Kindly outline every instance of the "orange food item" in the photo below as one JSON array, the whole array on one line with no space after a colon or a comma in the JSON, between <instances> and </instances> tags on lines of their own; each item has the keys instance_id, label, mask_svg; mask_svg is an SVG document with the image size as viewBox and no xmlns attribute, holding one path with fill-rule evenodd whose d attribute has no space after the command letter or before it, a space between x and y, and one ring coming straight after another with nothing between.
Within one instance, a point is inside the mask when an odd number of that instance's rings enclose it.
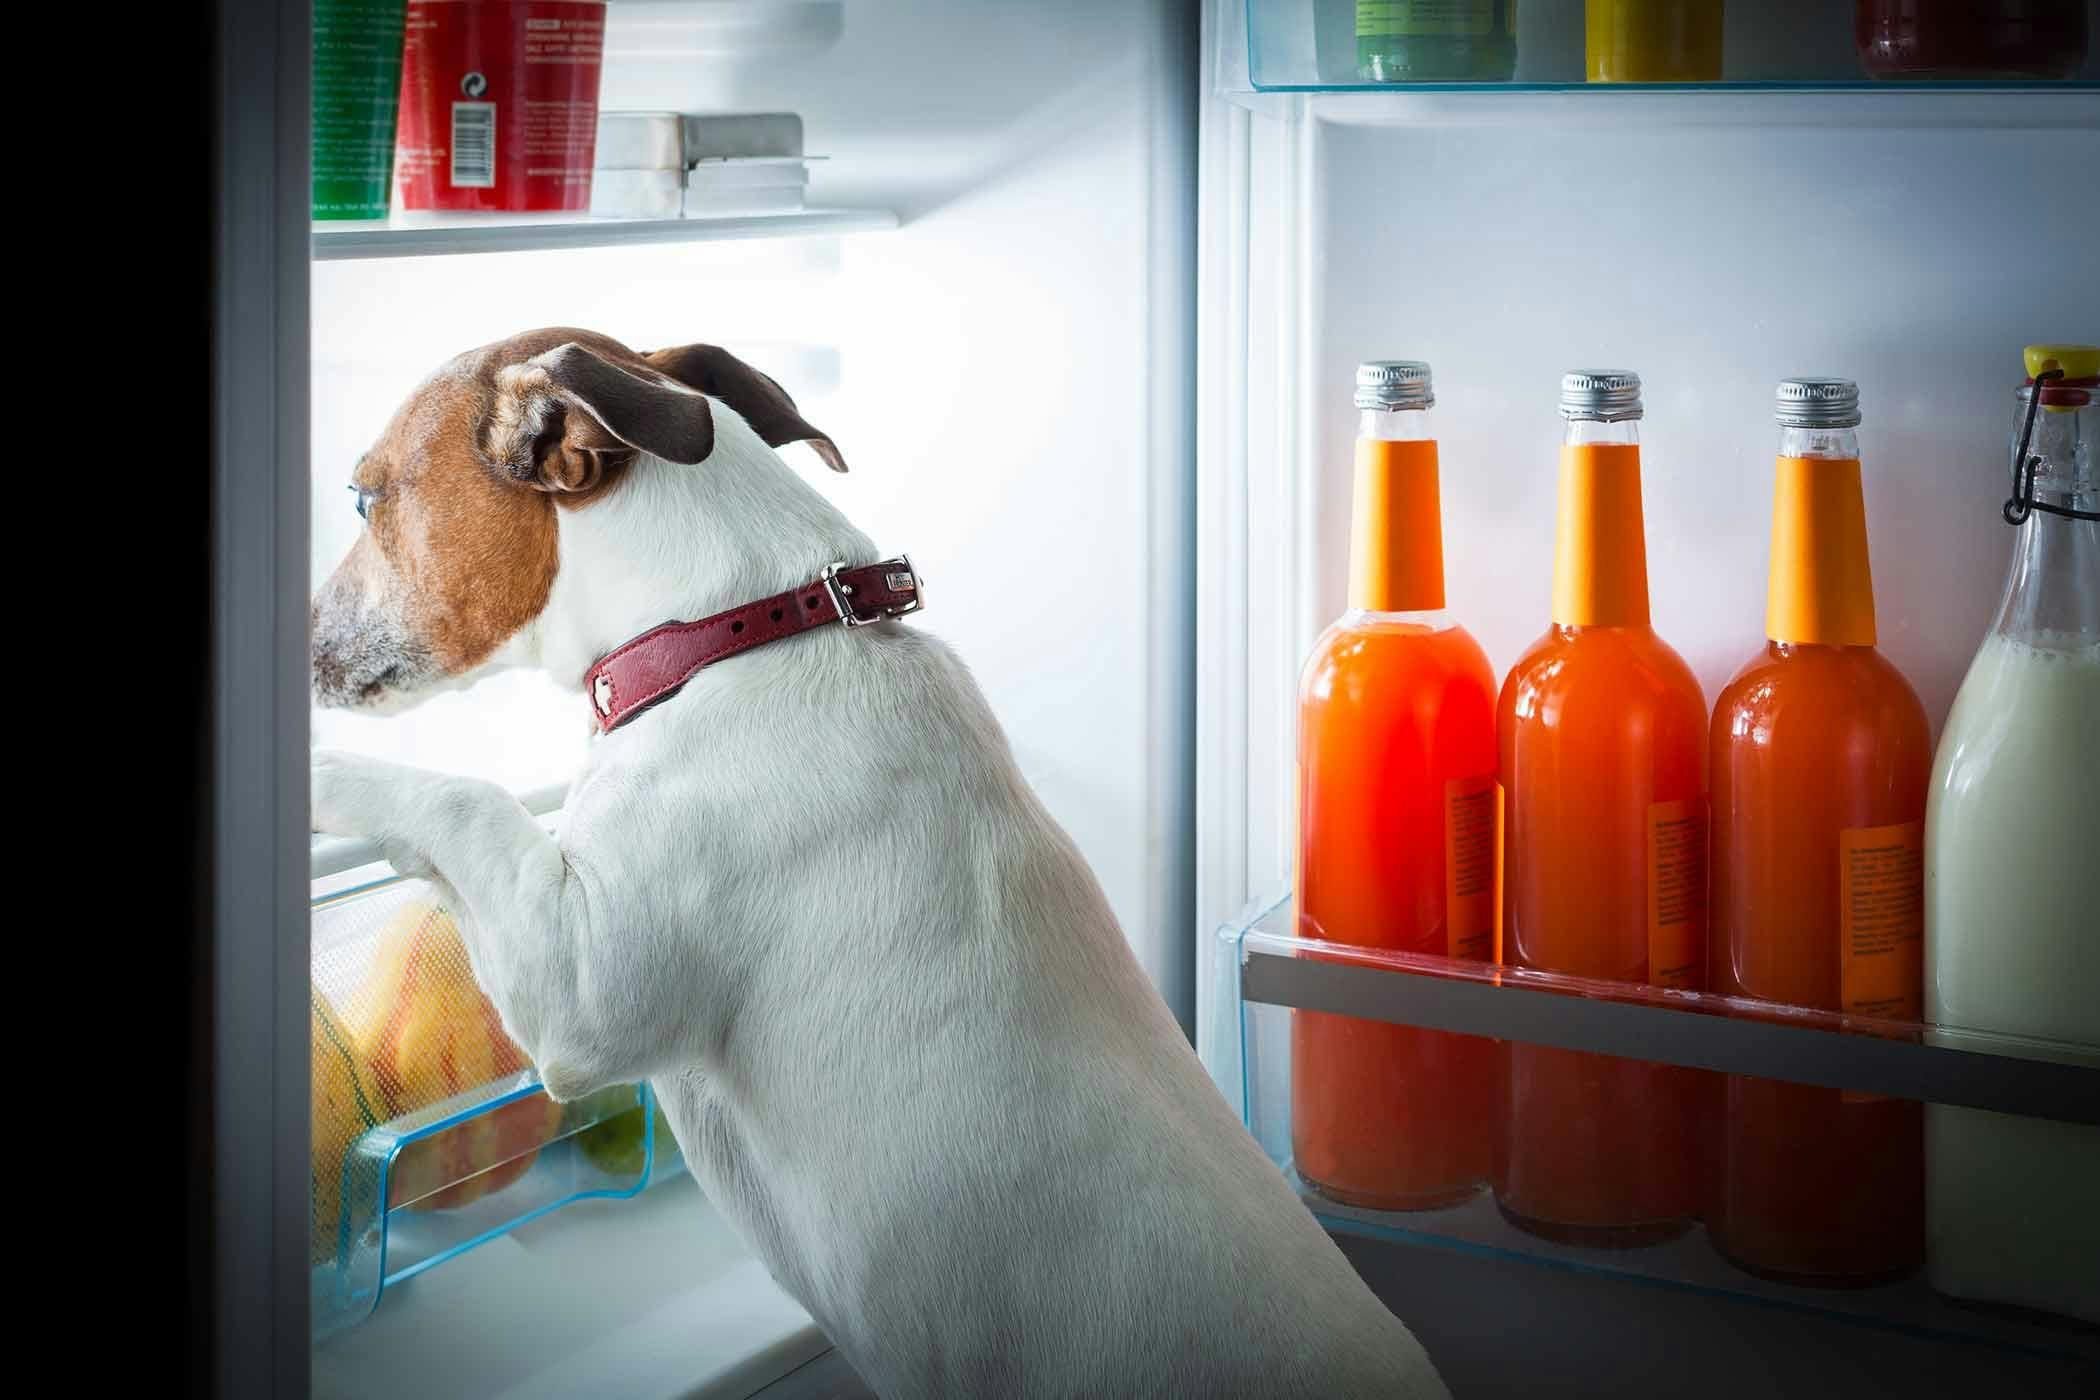
<instances>
[{"instance_id":1,"label":"orange food item","mask_svg":"<svg viewBox=\"0 0 2100 1400\"><path fill-rule=\"evenodd\" d=\"M1933 754L1926 714L1905 678L1876 650L1858 462L1781 460L1768 631L1775 639L1741 669L1717 700L1711 730L1713 813L1712 987L1716 991L1806 1007L1912 1020L1922 1012L1922 828ZM1723 1115L1723 1173L1709 1223L1718 1247L1755 1272L1806 1280L1863 1282L1904 1273L1923 1253L1922 1115L1919 1103L1731 1075ZM1803 478L1818 477L1810 505Z\"/></svg>"},{"instance_id":2,"label":"orange food item","mask_svg":"<svg viewBox=\"0 0 2100 1400\"><path fill-rule=\"evenodd\" d=\"M350 1030L367 1075L385 1097L390 1118L403 1115L527 1068L527 1057L502 1029L499 1015L474 981L466 950L448 913L426 904L411 904L395 915L381 934L365 980L353 1004ZM514 1182L531 1167L539 1147L558 1130L562 1110L543 1095L535 1094L403 1148L391 1167L386 1204L438 1210L467 1205Z\"/></svg>"},{"instance_id":3,"label":"orange food item","mask_svg":"<svg viewBox=\"0 0 2100 1400\"><path fill-rule=\"evenodd\" d=\"M310 1262L318 1263L336 1258L342 1239L344 1160L352 1144L385 1116L388 1107L355 1051L353 1039L319 985L311 986L311 1207Z\"/></svg>"},{"instance_id":4,"label":"orange food item","mask_svg":"<svg viewBox=\"0 0 2100 1400\"><path fill-rule=\"evenodd\" d=\"M1492 670L1476 640L1436 612L1444 604L1434 440L1390 441L1367 437L1359 441L1350 611L1321 637L1304 671L1300 699L1297 929L1304 938L1493 962L1497 879ZM1494 1045L1486 1040L1321 1013L1295 1012L1292 1037L1294 1159L1298 1174L1331 1199L1375 1209L1421 1209L1451 1203L1481 1188L1492 1165Z\"/></svg>"},{"instance_id":5,"label":"orange food item","mask_svg":"<svg viewBox=\"0 0 2100 1400\"><path fill-rule=\"evenodd\" d=\"M1564 447L1553 627L1517 662L1502 687L1497 721L1506 815L1503 960L1512 966L1698 990L1704 984L1706 710L1697 679L1649 625L1637 446L1628 443ZM1496 1173L1497 1200L1507 1216L1538 1234L1598 1245L1641 1243L1684 1229L1698 1207L1702 1076L1696 1071L1538 1046L1507 1046L1507 1139Z\"/></svg>"}]
</instances>

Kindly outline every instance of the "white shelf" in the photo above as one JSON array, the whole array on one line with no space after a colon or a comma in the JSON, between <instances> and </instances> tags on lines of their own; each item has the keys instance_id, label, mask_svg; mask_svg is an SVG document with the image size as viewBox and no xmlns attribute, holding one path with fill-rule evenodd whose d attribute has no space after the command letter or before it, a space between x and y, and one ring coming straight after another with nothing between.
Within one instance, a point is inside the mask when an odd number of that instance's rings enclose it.
<instances>
[{"instance_id":1,"label":"white shelf","mask_svg":"<svg viewBox=\"0 0 2100 1400\"><path fill-rule=\"evenodd\" d=\"M321 221L313 224L312 255L316 261L488 253L826 235L891 230L899 223L893 211L873 209L806 209L801 211L712 218L652 219L601 218L571 214L397 214L386 221Z\"/></svg>"}]
</instances>

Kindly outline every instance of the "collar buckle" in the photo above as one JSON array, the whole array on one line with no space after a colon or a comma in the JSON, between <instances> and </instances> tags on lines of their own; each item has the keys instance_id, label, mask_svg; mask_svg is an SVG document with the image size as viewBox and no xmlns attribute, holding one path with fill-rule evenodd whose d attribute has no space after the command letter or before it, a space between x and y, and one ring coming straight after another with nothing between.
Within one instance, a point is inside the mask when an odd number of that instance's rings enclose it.
<instances>
[{"instance_id":1,"label":"collar buckle","mask_svg":"<svg viewBox=\"0 0 2100 1400\"><path fill-rule=\"evenodd\" d=\"M882 605L870 615L862 616L856 610L851 597L853 585L842 582L839 575L847 566L844 560L832 562L821 571L820 579L836 609L839 621L847 628L856 628L916 613L924 608L923 586L907 554L902 554L877 566L884 570L884 585L891 594L910 594L910 601L902 605Z\"/></svg>"}]
</instances>

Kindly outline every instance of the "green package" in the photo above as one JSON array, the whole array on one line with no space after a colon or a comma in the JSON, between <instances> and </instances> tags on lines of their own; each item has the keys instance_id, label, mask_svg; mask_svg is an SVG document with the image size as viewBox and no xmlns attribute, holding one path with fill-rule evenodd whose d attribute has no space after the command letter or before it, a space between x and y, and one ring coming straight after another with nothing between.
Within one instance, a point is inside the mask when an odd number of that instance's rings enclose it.
<instances>
[{"instance_id":1,"label":"green package","mask_svg":"<svg viewBox=\"0 0 2100 1400\"><path fill-rule=\"evenodd\" d=\"M313 0L312 216L317 220L385 218L389 211L406 0Z\"/></svg>"},{"instance_id":2,"label":"green package","mask_svg":"<svg viewBox=\"0 0 2100 1400\"><path fill-rule=\"evenodd\" d=\"M1516 56L1514 0L1356 0L1355 15L1357 77L1370 82L1506 82L1513 76Z\"/></svg>"}]
</instances>

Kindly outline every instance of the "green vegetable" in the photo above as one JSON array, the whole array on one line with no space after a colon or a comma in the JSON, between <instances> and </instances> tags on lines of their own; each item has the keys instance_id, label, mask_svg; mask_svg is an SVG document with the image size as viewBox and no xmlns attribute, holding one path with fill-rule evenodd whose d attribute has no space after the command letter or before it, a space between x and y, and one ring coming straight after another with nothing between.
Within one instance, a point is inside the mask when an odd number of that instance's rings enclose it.
<instances>
[{"instance_id":1,"label":"green vegetable","mask_svg":"<svg viewBox=\"0 0 2100 1400\"><path fill-rule=\"evenodd\" d=\"M591 1163L608 1174L630 1176L640 1174L645 1164L645 1131L647 1124L644 1107L638 1106L577 1133L576 1140L579 1148ZM673 1149L670 1126L658 1108L655 1113L656 1146L659 1157Z\"/></svg>"}]
</instances>

